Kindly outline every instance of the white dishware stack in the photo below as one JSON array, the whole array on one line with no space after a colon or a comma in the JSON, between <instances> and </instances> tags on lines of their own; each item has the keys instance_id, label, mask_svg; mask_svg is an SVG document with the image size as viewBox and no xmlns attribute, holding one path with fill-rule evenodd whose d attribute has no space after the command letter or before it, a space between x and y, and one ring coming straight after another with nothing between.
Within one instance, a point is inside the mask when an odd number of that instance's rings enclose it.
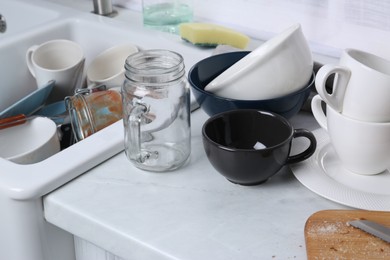
<instances>
[{"instance_id":1,"label":"white dishware stack","mask_svg":"<svg viewBox=\"0 0 390 260\"><path fill-rule=\"evenodd\" d=\"M243 100L261 100L277 98L284 96L297 91L307 85L313 73L313 63L312 54L306 39L302 31L300 24L295 24L264 43L227 69L209 83L204 89L222 97Z\"/></svg>"},{"instance_id":2,"label":"white dishware stack","mask_svg":"<svg viewBox=\"0 0 390 260\"><path fill-rule=\"evenodd\" d=\"M366 175L372 175L385 172L390 166L390 61L364 51L353 49L345 49L342 54L338 65L327 64L320 68L317 74L315 83L318 94L312 101L312 109L314 116L320 125L328 132L332 145L345 168L355 173ZM332 89L326 89L326 83L332 75L334 80ZM322 102L326 102L326 114L323 110Z\"/></svg>"}]
</instances>

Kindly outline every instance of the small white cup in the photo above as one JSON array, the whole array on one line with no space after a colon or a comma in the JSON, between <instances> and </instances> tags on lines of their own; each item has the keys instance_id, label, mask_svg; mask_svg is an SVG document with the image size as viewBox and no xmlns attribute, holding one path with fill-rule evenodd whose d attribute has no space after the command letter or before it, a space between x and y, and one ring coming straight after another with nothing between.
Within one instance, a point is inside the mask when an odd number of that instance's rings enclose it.
<instances>
[{"instance_id":1,"label":"small white cup","mask_svg":"<svg viewBox=\"0 0 390 260\"><path fill-rule=\"evenodd\" d=\"M48 101L50 103L62 100L67 96L73 95L76 88L82 87L82 78L84 67L85 58L81 46L74 42L68 40L60 39L46 42L40 45L34 45L27 50L26 57L27 65L31 74L35 77L38 87L44 86L51 80L55 80L55 86L49 96Z\"/></svg>"},{"instance_id":2,"label":"small white cup","mask_svg":"<svg viewBox=\"0 0 390 260\"><path fill-rule=\"evenodd\" d=\"M322 108L323 101L318 94L311 100L312 111L315 118L322 128L328 132L332 144L340 160L345 168L355 173L365 175L373 175L383 172L390 167L390 122L386 123L381 123L361 121L350 118L338 112L328 105L326 107L326 115Z\"/></svg>"},{"instance_id":3,"label":"small white cup","mask_svg":"<svg viewBox=\"0 0 390 260\"><path fill-rule=\"evenodd\" d=\"M310 49L299 24L296 24L263 44L227 69L208 84L205 88L206 91L212 92L219 96L229 98L245 100L259 100L275 98L283 96L303 88L308 83L313 71L313 64L312 55Z\"/></svg>"},{"instance_id":4,"label":"small white cup","mask_svg":"<svg viewBox=\"0 0 390 260\"><path fill-rule=\"evenodd\" d=\"M346 49L342 54L338 65L328 64L320 68L317 74L315 83L317 91L323 100L336 111L341 113L346 116L359 120L373 122L390 122L390 62L375 55L358 50L352 49ZM333 90L329 93L326 88L326 82L332 74L336 75L333 86Z\"/></svg>"},{"instance_id":5,"label":"small white cup","mask_svg":"<svg viewBox=\"0 0 390 260\"><path fill-rule=\"evenodd\" d=\"M121 87L124 81L125 63L127 57L132 54L139 51L138 47L132 44L122 44L110 48L106 50L100 54L92 61L87 70L87 80L88 88L92 88L101 85L105 84L107 89L111 88Z\"/></svg>"}]
</instances>

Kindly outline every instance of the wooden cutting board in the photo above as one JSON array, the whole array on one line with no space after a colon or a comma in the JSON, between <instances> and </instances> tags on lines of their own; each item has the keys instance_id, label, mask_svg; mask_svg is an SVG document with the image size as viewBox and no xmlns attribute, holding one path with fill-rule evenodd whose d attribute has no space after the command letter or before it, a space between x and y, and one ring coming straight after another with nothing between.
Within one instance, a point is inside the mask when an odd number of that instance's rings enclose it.
<instances>
[{"instance_id":1,"label":"wooden cutting board","mask_svg":"<svg viewBox=\"0 0 390 260\"><path fill-rule=\"evenodd\" d=\"M306 245L307 255L309 260L314 259L390 259L390 244L357 228L348 225L348 221L362 219L372 220L384 225L390 227L390 212L367 211L361 210L323 210L315 213L309 217L306 223L304 232Z\"/></svg>"}]
</instances>

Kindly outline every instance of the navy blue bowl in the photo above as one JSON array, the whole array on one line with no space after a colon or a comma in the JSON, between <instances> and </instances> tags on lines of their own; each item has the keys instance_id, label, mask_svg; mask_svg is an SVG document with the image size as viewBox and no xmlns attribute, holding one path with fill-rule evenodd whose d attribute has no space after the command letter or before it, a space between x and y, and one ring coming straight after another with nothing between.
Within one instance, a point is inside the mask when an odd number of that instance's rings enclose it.
<instances>
[{"instance_id":1,"label":"navy blue bowl","mask_svg":"<svg viewBox=\"0 0 390 260\"><path fill-rule=\"evenodd\" d=\"M315 78L314 73L306 86L303 86L300 90L278 98L259 100L237 100L218 96L210 92L204 90L208 83L209 83L220 74L249 53L248 51L243 51L241 52L234 52L221 54L209 57L198 62L189 70L188 78L191 88L196 100L202 109L210 116L227 111L239 109L253 109L269 111L281 115L286 118L290 118L299 112L302 107L309 96L311 91L314 87Z\"/></svg>"}]
</instances>

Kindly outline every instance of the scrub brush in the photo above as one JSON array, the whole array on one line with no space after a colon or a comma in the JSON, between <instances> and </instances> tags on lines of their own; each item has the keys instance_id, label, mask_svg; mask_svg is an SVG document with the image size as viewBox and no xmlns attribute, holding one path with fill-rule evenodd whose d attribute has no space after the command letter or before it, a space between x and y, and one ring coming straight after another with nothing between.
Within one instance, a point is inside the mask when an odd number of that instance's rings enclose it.
<instances>
[{"instance_id":1,"label":"scrub brush","mask_svg":"<svg viewBox=\"0 0 390 260\"><path fill-rule=\"evenodd\" d=\"M218 45L229 45L241 49L245 49L249 42L250 38L247 36L241 33L225 27L219 25L204 23L184 23L180 25L180 35L182 39L191 43L198 46L207 47L215 47Z\"/></svg>"}]
</instances>

